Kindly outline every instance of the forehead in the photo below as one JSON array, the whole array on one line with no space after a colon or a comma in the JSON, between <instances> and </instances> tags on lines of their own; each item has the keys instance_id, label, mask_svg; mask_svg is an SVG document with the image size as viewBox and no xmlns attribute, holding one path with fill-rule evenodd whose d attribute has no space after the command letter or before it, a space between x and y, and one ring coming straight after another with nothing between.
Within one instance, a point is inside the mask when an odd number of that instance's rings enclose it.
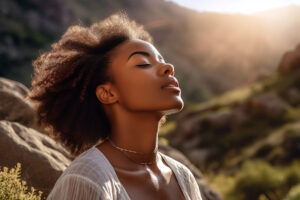
<instances>
[{"instance_id":1,"label":"forehead","mask_svg":"<svg viewBox=\"0 0 300 200\"><path fill-rule=\"evenodd\" d=\"M157 56L160 55L160 54L156 48L150 43L142 40L136 39L132 40L130 40L126 41L118 46L113 50L113 58L114 60L118 60L127 61L128 56L133 52L136 51L145 51L153 55L153 56Z\"/></svg>"}]
</instances>

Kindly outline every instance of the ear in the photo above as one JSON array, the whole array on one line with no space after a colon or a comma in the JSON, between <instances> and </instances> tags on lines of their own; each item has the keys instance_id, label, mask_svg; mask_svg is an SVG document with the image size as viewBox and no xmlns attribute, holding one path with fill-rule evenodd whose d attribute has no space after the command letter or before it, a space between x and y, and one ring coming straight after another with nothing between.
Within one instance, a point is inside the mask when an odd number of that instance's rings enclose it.
<instances>
[{"instance_id":1,"label":"ear","mask_svg":"<svg viewBox=\"0 0 300 200\"><path fill-rule=\"evenodd\" d=\"M111 83L106 83L104 84L98 85L95 92L96 92L96 95L99 101L104 104L111 104L117 102L118 100L117 91L116 93L115 89Z\"/></svg>"}]
</instances>

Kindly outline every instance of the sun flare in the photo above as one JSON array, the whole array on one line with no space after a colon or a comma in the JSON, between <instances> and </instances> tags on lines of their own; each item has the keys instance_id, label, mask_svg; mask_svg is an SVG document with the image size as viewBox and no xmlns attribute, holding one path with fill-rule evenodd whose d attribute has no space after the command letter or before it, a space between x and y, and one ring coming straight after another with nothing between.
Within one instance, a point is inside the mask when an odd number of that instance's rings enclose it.
<instances>
[{"instance_id":1,"label":"sun flare","mask_svg":"<svg viewBox=\"0 0 300 200\"><path fill-rule=\"evenodd\" d=\"M300 5L300 1L298 0L243 0L212 0L208 1L190 0L167 0L169 1L173 1L183 6L189 7L201 11L221 12L226 13L237 13L250 14L270 9L275 8L286 6L293 4L296 5Z\"/></svg>"},{"instance_id":2,"label":"sun flare","mask_svg":"<svg viewBox=\"0 0 300 200\"><path fill-rule=\"evenodd\" d=\"M234 3L230 4L227 4L226 9L226 10L230 11L231 10L232 12L249 14L262 11L273 8L280 7L282 2L281 0L263 0L265 1L257 0L242 0L240 1L231 1Z\"/></svg>"}]
</instances>

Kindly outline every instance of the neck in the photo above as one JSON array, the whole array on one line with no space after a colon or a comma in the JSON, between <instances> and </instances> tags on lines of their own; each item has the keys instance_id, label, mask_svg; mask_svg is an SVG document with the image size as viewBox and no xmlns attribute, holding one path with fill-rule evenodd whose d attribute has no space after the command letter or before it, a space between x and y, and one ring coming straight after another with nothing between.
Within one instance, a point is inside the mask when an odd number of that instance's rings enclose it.
<instances>
[{"instance_id":1,"label":"neck","mask_svg":"<svg viewBox=\"0 0 300 200\"><path fill-rule=\"evenodd\" d=\"M150 154L156 151L158 147L158 140L159 118L155 116L147 114L143 114L139 113L140 114L134 114L129 117L122 117L120 116L113 121L112 126L111 136L110 137L113 142L119 147L130 150L143 153L144 154Z\"/></svg>"},{"instance_id":2,"label":"neck","mask_svg":"<svg viewBox=\"0 0 300 200\"><path fill-rule=\"evenodd\" d=\"M162 117L161 115L156 114L144 113L140 112L136 113L128 112L118 112L118 115L114 117L111 121L111 126L112 128L110 136L110 140L119 148L126 149L132 151L139 152L139 154L130 152L121 152L124 154L133 161L133 159L137 163L151 163L156 161L157 152L158 146L158 137L159 123Z\"/></svg>"}]
</instances>

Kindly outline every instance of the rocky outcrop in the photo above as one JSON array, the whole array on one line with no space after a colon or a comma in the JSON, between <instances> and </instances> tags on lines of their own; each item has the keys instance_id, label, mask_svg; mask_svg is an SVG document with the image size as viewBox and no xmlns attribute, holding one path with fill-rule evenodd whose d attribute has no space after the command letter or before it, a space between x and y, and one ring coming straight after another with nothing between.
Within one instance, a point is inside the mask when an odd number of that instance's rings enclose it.
<instances>
[{"instance_id":1,"label":"rocky outcrop","mask_svg":"<svg viewBox=\"0 0 300 200\"><path fill-rule=\"evenodd\" d=\"M25 96L29 91L24 85L18 82L10 80L4 78L0 78L0 120L14 121L22 124L29 127L35 127L35 121L33 104L29 101L25 100Z\"/></svg>"},{"instance_id":2,"label":"rocky outcrop","mask_svg":"<svg viewBox=\"0 0 300 200\"><path fill-rule=\"evenodd\" d=\"M274 165L283 165L287 163L291 163L295 159L300 159L300 121L296 122L287 124L275 131L267 137L261 139L257 141L252 145L248 148L240 152L239 155L232 159L228 162L229 166L227 167L233 167L240 164L244 160L249 160L255 158L259 158L269 162Z\"/></svg>"},{"instance_id":3,"label":"rocky outcrop","mask_svg":"<svg viewBox=\"0 0 300 200\"><path fill-rule=\"evenodd\" d=\"M295 50L286 52L283 56L283 58L282 58L278 68L278 71L282 73L286 73L291 72L297 69L300 69L300 45L299 43Z\"/></svg>"},{"instance_id":4,"label":"rocky outcrop","mask_svg":"<svg viewBox=\"0 0 300 200\"><path fill-rule=\"evenodd\" d=\"M246 113L249 114L259 114L267 118L274 119L280 119L287 110L288 108L288 103L287 103L281 98L277 95L270 93L265 93L254 97L244 103L243 107Z\"/></svg>"},{"instance_id":5,"label":"rocky outcrop","mask_svg":"<svg viewBox=\"0 0 300 200\"><path fill-rule=\"evenodd\" d=\"M270 93L261 93L235 105L229 106L224 109L206 111L183 114L177 121L178 126L175 131L168 136L171 146L181 150L196 165L206 168L218 168L224 164L226 156L234 156L238 151L256 140L265 136L268 134L267 130L279 127L284 121L289 109L289 104L278 95ZM255 129L255 126L260 127L260 129ZM294 97L295 102L296 97Z\"/></svg>"},{"instance_id":6,"label":"rocky outcrop","mask_svg":"<svg viewBox=\"0 0 300 200\"><path fill-rule=\"evenodd\" d=\"M25 179L29 186L32 186L39 190L43 191L45 195L47 195L57 179L63 171L70 163L70 159L68 153L62 147L47 136L33 129L24 126L16 122L12 122L1 120L0 123L0 166L14 167L18 161L21 163L22 171L22 178Z\"/></svg>"},{"instance_id":7,"label":"rocky outcrop","mask_svg":"<svg viewBox=\"0 0 300 200\"><path fill-rule=\"evenodd\" d=\"M0 166L4 166L11 167L15 166L17 162L20 162L22 166L22 178L27 181L28 185L34 187L39 190L43 191L45 196L50 191L56 180L71 161L71 156L69 156L68 152L53 140L44 134L38 131L43 129L36 124L35 115L34 103L25 98L29 91L22 83L3 78L0 78Z\"/></svg>"},{"instance_id":8,"label":"rocky outcrop","mask_svg":"<svg viewBox=\"0 0 300 200\"><path fill-rule=\"evenodd\" d=\"M280 73L274 74L273 76L246 89L237 90L216 98L208 102L198 105L198 109L183 113L179 116L174 131L167 136L171 145L180 150L197 166L206 170L225 170L226 166L231 173L234 165L236 167L248 158L253 159L263 158L271 163L284 163L284 161L290 162L298 158L295 152L298 152L298 134L297 132L289 137L279 137L274 146L267 142L269 137L274 139L277 131L281 130L286 124L299 122L300 116L300 56L300 43L295 50L289 52L283 56L278 70ZM247 149L257 149L250 155L250 153L241 154L241 152L248 152ZM266 141L259 143L262 145L258 147L256 141Z\"/></svg>"}]
</instances>

